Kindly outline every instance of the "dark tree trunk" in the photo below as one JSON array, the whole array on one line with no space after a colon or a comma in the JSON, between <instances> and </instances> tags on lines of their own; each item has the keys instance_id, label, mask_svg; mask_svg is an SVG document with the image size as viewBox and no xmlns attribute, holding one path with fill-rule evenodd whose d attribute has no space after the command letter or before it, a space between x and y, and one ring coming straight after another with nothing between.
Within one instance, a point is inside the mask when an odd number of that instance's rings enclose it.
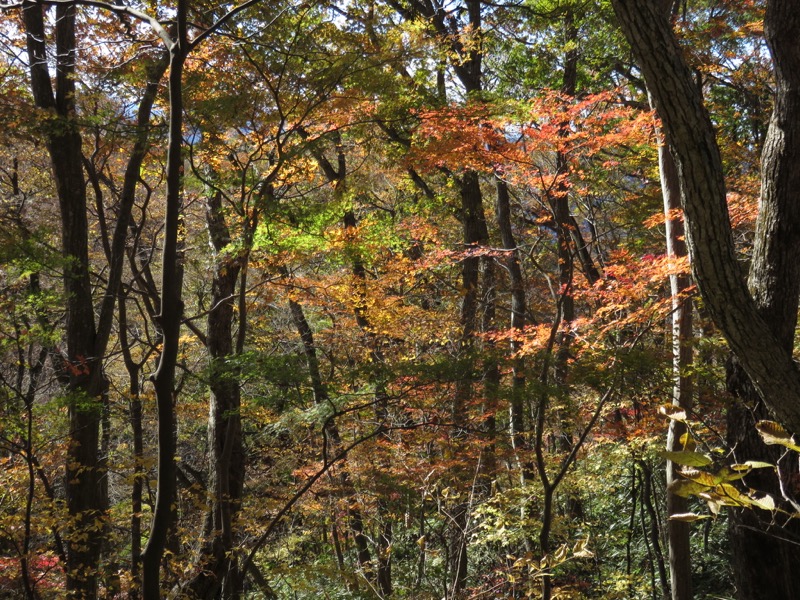
<instances>
[{"instance_id":1,"label":"dark tree trunk","mask_svg":"<svg viewBox=\"0 0 800 600\"><path fill-rule=\"evenodd\" d=\"M456 179L461 198L460 217L463 229L463 244L467 254L461 261L462 292L463 296L460 316L461 332L459 351L462 361L455 387L451 409L455 438L460 439L464 436L466 408L474 393L472 375L474 365L475 336L481 326L479 315L481 299L493 297L492 265L484 264L483 272L491 279L481 286L482 262L493 260L468 254L489 242L479 175L476 171L467 171ZM408 22L420 17L428 19L442 42L450 46L453 57L450 64L467 97L479 101L483 84L483 18L481 0L466 0L465 5L468 28L460 28L458 19L448 19L445 12L432 3L413 2L409 5L395 0L389 0L389 4ZM469 508L463 504L449 507L451 528L447 535L450 579L448 594L456 598L466 585L467 565L467 539L465 529ZM490 381L496 378L496 367L488 361L482 366ZM440 98L445 96L443 70L440 79ZM488 429L493 427L490 417L486 424Z\"/></svg>"},{"instance_id":2,"label":"dark tree trunk","mask_svg":"<svg viewBox=\"0 0 800 600\"><path fill-rule=\"evenodd\" d=\"M729 531L732 554L732 568L738 596L741 600L771 600L777 598L800 598L800 554L797 549L800 542L800 529L793 520L784 525L774 519L770 513L748 509L731 509L729 516ZM780 447L764 445L755 427L757 420L769 418L767 410L738 361L732 355L727 366L727 389L735 397L727 413L727 442L734 450L736 463L751 460L770 462L777 465L782 453ZM745 485L761 493L768 493L777 500L781 498L780 485L774 471L767 469L756 469L745 477Z\"/></svg>"},{"instance_id":3,"label":"dark tree trunk","mask_svg":"<svg viewBox=\"0 0 800 600\"><path fill-rule=\"evenodd\" d=\"M522 272L519 252L511 223L510 197L507 183L498 175L496 179L496 218L503 246L507 253L506 266L509 274L511 295L511 312L510 327L516 333L522 333L525 326L527 308L524 277ZM510 349L512 356L512 384L510 408L509 431L512 447L520 474L523 481L530 479L531 469L520 456L526 449L524 398L526 379L524 357L520 356L521 340L511 340Z\"/></svg>"},{"instance_id":4,"label":"dark tree trunk","mask_svg":"<svg viewBox=\"0 0 800 600\"><path fill-rule=\"evenodd\" d=\"M122 295L119 300L119 308L118 313L120 346L129 380L129 416L132 433L133 457L133 472L131 490L131 517L130 528L131 562L130 569L131 579L134 583L129 590L129 598L133 600L139 597L139 583L141 559L141 541L142 525L141 520L144 471L143 417L140 382L141 364L134 361L127 333L128 324L126 298Z\"/></svg>"},{"instance_id":5,"label":"dark tree trunk","mask_svg":"<svg viewBox=\"0 0 800 600\"><path fill-rule=\"evenodd\" d=\"M206 218L210 240L216 254L215 270L212 282L211 305L207 322L206 345L210 359L208 375L210 392L208 441L209 447L209 489L211 493L210 522L210 538L204 541L201 560L201 572L189 585L195 597L210 599L220 597L227 599L237 598L241 592L242 579L239 575L236 558L232 553L234 546L233 524L241 502L244 479L244 452L242 440L240 411L241 397L238 370L227 364L236 353L234 341L234 307L236 303L236 285L247 257L246 250L235 253L230 250L231 238L222 205L222 195L218 193L208 200ZM245 327L240 320L239 327Z\"/></svg>"},{"instance_id":6,"label":"dark tree trunk","mask_svg":"<svg viewBox=\"0 0 800 600\"><path fill-rule=\"evenodd\" d=\"M393 535L392 522L383 491L378 490L377 515L380 530L378 534L376 551L377 559L375 580L383 598L390 596L393 590L391 575L392 556L390 547ZM356 255L352 263L352 270L356 289L354 312L358 326L365 338L366 344L370 351L370 358L373 364L379 368L385 363L383 351L380 346L381 342L373 331L367 311L366 269L360 257ZM381 376L375 378L375 418L380 427L388 426L388 398ZM340 178L336 193L343 193L346 188L343 184L346 164L344 156L339 156ZM357 224L354 211L347 211L344 216L343 223L346 230L354 230ZM391 466L384 461L381 465L382 469L388 471ZM383 431L378 437L383 440L388 440L388 435Z\"/></svg>"},{"instance_id":7,"label":"dark tree trunk","mask_svg":"<svg viewBox=\"0 0 800 600\"><path fill-rule=\"evenodd\" d=\"M723 169L714 131L699 92L666 17L654 4L643 0L613 0L614 9L644 73L678 169L693 270L708 310L726 337L737 359L729 374L729 389L749 406L754 415L766 415L766 411L758 406L761 401L790 431L800 431L800 373L792 357L800 284L800 212L796 208L796 193L800 186L800 50L796 42L800 34L800 16L795 3L788 0L770 0L765 14L765 35L774 59L776 86L775 103L762 158L762 189L748 290L736 261L727 210ZM732 514L736 573L740 599L798 597L800 574L796 549L790 551L750 514L736 511ZM729 417L729 440L736 443L737 461L766 456L741 408L733 408ZM757 473L748 478L748 485L763 485L765 491L775 491L775 481L761 481L767 474Z\"/></svg>"},{"instance_id":8,"label":"dark tree trunk","mask_svg":"<svg viewBox=\"0 0 800 600\"><path fill-rule=\"evenodd\" d=\"M64 285L67 319L65 369L69 376L67 391L69 402L69 441L66 476L66 498L72 524L67 540L67 591L77 598L91 599L97 596L97 567L102 546L102 536L95 533L105 511L102 495L97 493L102 479L98 453L101 406L97 397L100 390L102 365L96 352L96 327L91 285L89 275L87 202L82 164L82 140L75 121L75 6L63 5L56 8L56 50L55 91L48 68L43 6L29 3L23 9L32 91L36 106L51 112L47 122L42 123L42 131L48 148L60 207L62 243L64 258Z\"/></svg>"},{"instance_id":9,"label":"dark tree trunk","mask_svg":"<svg viewBox=\"0 0 800 600\"><path fill-rule=\"evenodd\" d=\"M791 355L797 318L800 283L800 213L797 209L797 192L800 187L800 51L796 45L800 33L800 17L795 3L774 0L769 3L765 17L765 35L771 51L775 67L776 89L775 102L762 154L761 194L755 244L749 277L749 285L760 314L767 323L784 353ZM783 529L754 511L738 509L731 513L730 531L734 560L734 571L739 599L800 598L800 553L796 550L800 537L800 527L792 520ZM738 354L728 364L728 389L738 399L728 411L728 443L735 451L736 461L756 460L777 463L781 453L774 447L765 446L754 428L756 420L769 418L767 407L742 367L743 358ZM750 488L781 498L780 482L772 470L761 469L749 474L745 481Z\"/></svg>"},{"instance_id":10,"label":"dark tree trunk","mask_svg":"<svg viewBox=\"0 0 800 600\"><path fill-rule=\"evenodd\" d=\"M791 196L799 187L800 169L796 167L800 150L800 83L800 59L795 41L800 35L800 14L791 0L771 0L764 26L774 59L777 88L775 107L764 151L761 207L756 236L752 284L759 304L749 292L735 254L727 208L723 166L713 127L699 91L666 16L661 13L655 3L644 0L613 0L614 10L644 74L678 170L693 272L706 306L770 411L791 431L800 431L800 370L778 335L797 319L797 271L800 267L800 211L791 210ZM774 303L763 297L785 288L782 301L766 311L759 307ZM787 322L769 323L777 310ZM757 280L771 279L759 292Z\"/></svg>"},{"instance_id":11,"label":"dark tree trunk","mask_svg":"<svg viewBox=\"0 0 800 600\"><path fill-rule=\"evenodd\" d=\"M643 534L649 541L649 550L652 554L653 572L657 569L660 595L663 600L668 600L670 596L669 579L661 545L661 538L658 513L653 502L653 494L652 487L653 473L646 461L640 459L639 463L641 480L641 500L640 505L642 512L641 517ZM645 520L645 510L647 515ZM653 592L655 597L655 588Z\"/></svg>"},{"instance_id":12,"label":"dark tree trunk","mask_svg":"<svg viewBox=\"0 0 800 600\"><path fill-rule=\"evenodd\" d=\"M461 261L462 304L460 314L461 336L459 350L467 366L462 366L456 382L452 407L452 419L455 426L454 436L462 437L467 413L467 406L474 394L472 376L476 340L475 336L479 331L483 320L479 318L482 297L481 270L486 275L492 271L481 268L483 261L492 259L482 258L471 253L488 244L489 238L478 172L468 171L462 175L458 182L461 199L461 217L464 247L467 254ZM468 538L466 529L469 509L467 503L460 503L449 508L448 556L449 560L450 586L449 593L456 598L465 587L468 570ZM489 281L482 289L488 290L494 285ZM489 373L493 366L486 364L485 367Z\"/></svg>"},{"instance_id":13,"label":"dark tree trunk","mask_svg":"<svg viewBox=\"0 0 800 600\"><path fill-rule=\"evenodd\" d=\"M77 598L94 598L97 593L97 572L104 535L97 535L97 520L102 519L106 508L102 486L104 475L98 447L102 405L99 396L103 388L102 364L111 331L123 266L125 243L134 195L133 190L146 149L148 121L160 74L153 71L139 108L138 135L128 166L136 178L126 174L127 193L123 194L112 239L104 239L110 267L106 287L100 301L97 322L89 275L87 202L82 163L82 139L75 120L76 67L75 5L60 5L56 8L55 31L55 90L48 69L43 6L30 3L23 7L23 19L26 31L32 91L36 105L52 114L42 128L51 159L61 215L62 245L65 261L64 285L67 311L65 372L69 374L70 428L66 483L67 506L73 518L72 535L68 536L67 567L67 590ZM88 529L87 540L76 541Z\"/></svg>"},{"instance_id":14,"label":"dark tree trunk","mask_svg":"<svg viewBox=\"0 0 800 600\"><path fill-rule=\"evenodd\" d=\"M144 600L158 600L160 596L160 566L170 529L173 524L176 483L175 444L176 425L174 403L174 387L181 319L183 315L182 288L183 270L179 248L179 224L182 207L183 142L183 112L182 79L183 68L188 49L187 24L188 0L177 0L177 39L170 49L169 82L169 141L167 159L167 187L162 260L161 310L157 320L162 338L162 348L157 370L152 379L155 388L158 420L158 478L156 503L148 541L142 556L142 589Z\"/></svg>"},{"instance_id":15,"label":"dark tree trunk","mask_svg":"<svg viewBox=\"0 0 800 600\"><path fill-rule=\"evenodd\" d=\"M295 326L301 338L309 372L315 404L323 404L329 402L328 390L322 379L313 332L307 320L302 305L290 299L289 304ZM344 458L339 471L339 481L349 503L348 514L348 525L357 550L357 561L360 568L367 574L370 569L371 556L367 537L364 533L363 520L360 508L355 500L349 471ZM324 427L325 438L323 450L324 460L327 462L341 450L341 437L334 419L328 419ZM341 551L338 546L338 534L333 536L337 557L341 557ZM289 275L288 270L283 267L282 272L285 277Z\"/></svg>"}]
</instances>

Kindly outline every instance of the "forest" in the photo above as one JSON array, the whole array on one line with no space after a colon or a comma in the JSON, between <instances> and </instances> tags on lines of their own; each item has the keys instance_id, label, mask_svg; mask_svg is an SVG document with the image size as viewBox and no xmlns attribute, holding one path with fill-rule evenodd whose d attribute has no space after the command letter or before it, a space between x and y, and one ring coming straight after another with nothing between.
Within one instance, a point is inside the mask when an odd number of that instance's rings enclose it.
<instances>
[{"instance_id":1,"label":"forest","mask_svg":"<svg viewBox=\"0 0 800 600\"><path fill-rule=\"evenodd\" d=\"M800 283L800 12L793 0L183 0L0 0L0 599L414 599L791 600L800 594L800 368L794 357Z\"/></svg>"}]
</instances>

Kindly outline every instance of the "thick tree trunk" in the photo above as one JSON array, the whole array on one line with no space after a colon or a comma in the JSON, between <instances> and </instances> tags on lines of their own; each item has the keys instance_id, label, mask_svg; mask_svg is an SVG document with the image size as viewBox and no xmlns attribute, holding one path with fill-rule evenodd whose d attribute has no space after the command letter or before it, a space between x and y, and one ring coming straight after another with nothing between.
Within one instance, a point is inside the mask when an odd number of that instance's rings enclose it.
<instances>
[{"instance_id":1,"label":"thick tree trunk","mask_svg":"<svg viewBox=\"0 0 800 600\"><path fill-rule=\"evenodd\" d=\"M749 286L760 314L768 324L783 352L792 355L800 289L800 212L797 208L797 193L800 188L800 50L796 44L800 33L800 15L795 2L774 1L769 2L765 18L765 35L771 51L775 67L776 89L775 102L762 154L761 193L754 251L749 276ZM732 511L729 524L734 560L734 572L739 599L800 598L800 555L795 544L786 539L800 539L800 527L792 520L783 529L756 512L739 509ZM728 389L738 400L728 410L728 443L735 451L736 461L758 460L776 463L781 456L776 448L765 446L754 428L756 420L769 418L767 407L741 366L742 359L738 354L728 364ZM747 476L745 482L749 487L777 498L781 496L780 484L773 470L761 469Z\"/></svg>"},{"instance_id":2,"label":"thick tree trunk","mask_svg":"<svg viewBox=\"0 0 800 600\"><path fill-rule=\"evenodd\" d=\"M478 173L474 171L466 171L458 181L461 200L461 216L464 249L468 254L461 260L462 300L460 315L461 335L459 350L464 361L475 361L473 354L476 347L476 335L485 321L479 318L482 297L481 268L482 258L470 253L489 243L489 237ZM465 586L468 569L467 534L466 529L469 506L463 502L449 508L448 550L450 579L449 594L456 598ZM452 418L455 427L454 436L460 439L464 434L465 419L468 413L467 406L473 395L472 365L461 368L456 382L451 410ZM485 365L488 372L492 365ZM484 275L492 272L484 269ZM485 286L487 290L492 286Z\"/></svg>"},{"instance_id":3,"label":"thick tree trunk","mask_svg":"<svg viewBox=\"0 0 800 600\"><path fill-rule=\"evenodd\" d=\"M203 544L200 573L189 585L196 598L211 599L221 597L227 600L237 598L241 592L242 580L238 571L236 558L232 553L234 546L233 524L241 502L244 480L244 452L242 440L240 410L241 398L238 372L226 364L236 353L234 342L234 306L236 302L236 286L243 264L247 259L246 252L232 253L229 247L231 239L222 204L222 197L219 193L208 200L206 218L211 244L216 254L215 272L212 281L211 306L208 316L206 342L209 358L209 387L210 391L208 440L209 450L209 489L211 493L210 520L210 536ZM240 320L239 327L245 327Z\"/></svg>"},{"instance_id":4,"label":"thick tree trunk","mask_svg":"<svg viewBox=\"0 0 800 600\"><path fill-rule=\"evenodd\" d=\"M727 209L723 167L713 127L692 74L684 59L669 22L654 3L644 0L613 0L614 10L644 74L678 169L693 272L707 308L771 412L791 431L800 431L800 370L769 321L772 311L762 312L747 287L736 257ZM800 34L800 14L791 0L772 0L768 6L765 27L775 63L777 95L762 171L766 182L758 225L756 254L763 255L767 265L774 259L783 271L772 268L766 272L755 264L753 272L758 278L784 276L781 286L791 291L789 296L797 298L796 271L800 266L800 248L798 242L800 211L786 209L791 205L779 197L789 197L799 186L800 170L797 166L800 132L798 76L800 69L796 40ZM779 304L787 319L795 320L797 301ZM777 327L782 331L788 328L788 322Z\"/></svg>"},{"instance_id":5,"label":"thick tree trunk","mask_svg":"<svg viewBox=\"0 0 800 600\"><path fill-rule=\"evenodd\" d=\"M800 598L800 554L797 550L797 542L800 538L800 528L792 521L785 524L776 521L769 513L747 509L731 509L729 516L729 532L732 554L732 567L738 598L742 600L770 600L778 598ZM735 398L727 411L728 443L734 450L735 462L753 460L777 463L782 453L780 447L765 445L754 427L757 420L769 418L766 408L735 357L730 357L727 367L728 375L727 382L728 390ZM779 481L771 469L756 469L745 478L745 485L762 493L768 493L778 500L781 495Z\"/></svg>"},{"instance_id":6,"label":"thick tree trunk","mask_svg":"<svg viewBox=\"0 0 800 600\"><path fill-rule=\"evenodd\" d=\"M613 0L614 9L644 73L678 169L693 270L708 310L726 337L741 368L734 366L729 373L729 390L751 404L749 410L765 414L757 405L761 401L790 431L800 431L800 373L792 356L800 286L800 211L796 210L796 194L800 186L800 49L795 41L800 37L800 14L791 0L770 0L765 14L765 35L774 59L776 86L775 103L762 158L762 190L748 290L736 261L727 211L723 169L714 131L699 92L665 15L652 3L642 0ZM800 575L796 549L790 551L750 514L734 511L732 516L736 570L740 598L797 598ZM729 419L729 439L736 443L737 461L765 456L740 408L732 409ZM775 489L775 482L763 481L764 472L748 476L748 485L760 484L768 491Z\"/></svg>"},{"instance_id":7,"label":"thick tree trunk","mask_svg":"<svg viewBox=\"0 0 800 600\"><path fill-rule=\"evenodd\" d=\"M97 397L100 390L102 364L96 352L96 329L92 291L89 275L87 203L82 164L82 140L75 121L75 6L57 6L55 28L56 48L55 91L52 83L48 66L43 6L30 3L23 8L32 91L36 106L50 112L49 121L41 124L50 157L60 207L62 244L64 259L64 286L67 318L65 370L69 375L67 394L69 402L69 441L66 476L66 500L72 523L67 540L67 591L77 598L91 599L97 596L97 572L103 536L96 534L105 510L102 495L96 492L101 486L99 454L99 434L101 406Z\"/></svg>"},{"instance_id":8,"label":"thick tree trunk","mask_svg":"<svg viewBox=\"0 0 800 600\"><path fill-rule=\"evenodd\" d=\"M69 375L68 394L70 400L70 438L66 479L67 505L73 520L73 535L68 538L67 567L67 588L76 598L94 598L97 592L97 570L104 536L95 533L105 510L104 494L96 492L102 488L104 473L98 450L101 415L102 363L110 335L123 266L125 243L134 195L134 190L147 145L147 124L163 68L151 70L147 89L141 101L137 120L138 134L129 162L122 196L112 239L105 240L110 268L106 288L100 302L97 323L89 274L87 205L82 164L82 140L75 121L75 61L76 55L75 6L61 5L56 8L55 31L56 61L54 90L48 68L43 6L30 3L23 8L33 96L37 106L51 112L52 122L46 123L42 129L51 159L61 212L62 246L66 260L64 282L67 307L67 342L66 371Z\"/></svg>"},{"instance_id":9,"label":"thick tree trunk","mask_svg":"<svg viewBox=\"0 0 800 600\"><path fill-rule=\"evenodd\" d=\"M483 83L483 4L481 0L465 0L467 26L461 26L458 19L449 19L446 12L431 3L414 3L410 5L394 0L389 0L389 4L408 22L421 17L428 19L443 43L450 47L452 57L450 64L456 76L463 86L466 97L479 101ZM463 296L460 316L461 332L459 352L465 363L474 360L475 336L481 325L479 315L481 296L481 257L467 254L461 261L462 291ZM464 248L468 252L488 243L489 237L485 217L479 175L474 171L466 171L456 179L461 197L460 217L463 229ZM467 540L464 529L467 521L468 506L458 505L450 507L450 530L447 534L450 577L448 596L457 597L466 585L467 566ZM471 377L472 370L470 365L461 367L455 387L451 409L451 414L454 427L453 438L461 439L464 435L466 408L474 393ZM483 366L490 379L495 378L493 365L487 363ZM440 98L445 96L443 70L440 79ZM490 295L493 284L489 283L483 290ZM491 277L492 267L488 265L483 271ZM491 418L487 425L492 428Z\"/></svg>"}]
</instances>

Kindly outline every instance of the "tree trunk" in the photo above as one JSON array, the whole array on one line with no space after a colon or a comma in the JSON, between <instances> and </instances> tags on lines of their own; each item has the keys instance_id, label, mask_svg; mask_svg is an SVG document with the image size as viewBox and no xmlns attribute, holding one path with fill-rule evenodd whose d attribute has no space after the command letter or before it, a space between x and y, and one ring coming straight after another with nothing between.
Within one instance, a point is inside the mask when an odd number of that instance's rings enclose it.
<instances>
[{"instance_id":1,"label":"tree trunk","mask_svg":"<svg viewBox=\"0 0 800 600\"><path fill-rule=\"evenodd\" d=\"M234 308L236 297L236 286L243 264L247 259L246 252L233 253L230 248L231 237L222 206L222 195L218 193L207 201L206 219L211 244L216 254L215 267L207 326L206 343L209 358L209 387L210 391L208 440L209 454L209 489L211 493L210 515L211 519L210 539L204 541L199 575L191 582L190 589L197 598L237 598L241 591L241 578L238 571L236 558L232 553L234 546L233 524L241 502L244 480L244 452L242 440L240 410L241 397L238 372L226 363L237 353L234 344ZM246 327L240 319L239 328Z\"/></svg>"},{"instance_id":2,"label":"tree trunk","mask_svg":"<svg viewBox=\"0 0 800 600\"><path fill-rule=\"evenodd\" d=\"M161 309L158 322L162 337L162 349L158 367L152 378L155 389L158 420L158 478L156 503L148 541L142 556L142 588L144 600L158 600L160 596L160 565L174 516L173 506L176 488L174 384L178 353L180 326L183 313L182 290L183 269L179 249L179 224L182 207L182 184L183 162L182 158L183 118L182 73L188 49L187 26L187 0L177 0L177 40L170 49L169 84L169 141L167 159L167 190L162 261Z\"/></svg>"},{"instance_id":3,"label":"tree trunk","mask_svg":"<svg viewBox=\"0 0 800 600\"><path fill-rule=\"evenodd\" d=\"M67 590L77 598L94 598L97 593L97 572L104 534L97 535L97 520L102 519L105 508L104 495L96 493L102 486L104 474L98 450L102 404L98 399L103 387L102 362L110 336L123 267L125 244L136 184L147 145L147 125L163 68L150 70L148 85L139 107L137 139L128 165L123 193L111 242L104 238L110 267L106 287L100 301L97 322L89 275L87 203L82 164L82 139L75 120L76 69L75 5L60 5L56 8L55 31L56 52L55 90L48 69L43 6L30 3L23 7L33 97L37 106L51 112L51 122L45 124L43 130L51 160L61 213L62 245L65 261L64 285L67 311L65 371L69 374L67 393L70 400L70 428L66 483L67 507L73 518L72 535L68 536L67 569ZM85 536L85 541L74 541Z\"/></svg>"},{"instance_id":4,"label":"tree trunk","mask_svg":"<svg viewBox=\"0 0 800 600\"><path fill-rule=\"evenodd\" d=\"M738 363L729 373L729 390L747 402L756 415L765 413L756 406L761 401L790 431L800 431L800 373L792 357L800 284L800 213L794 205L800 184L800 53L796 41L800 35L800 14L790 0L769 0L765 16L765 35L774 60L776 85L775 102L762 159L762 188L748 291L735 256L727 210L722 163L710 119L665 15L658 12L652 3L641 0L613 0L614 9L644 73L657 110L662 121L678 170L694 274L709 312L726 337ZM736 570L740 599L798 597L800 574L796 549L789 551L749 514L736 510L732 515ZM729 439L737 444L737 461L764 456L740 408L733 408L729 417ZM757 483L770 492L776 482L758 481L767 475L757 473L747 478L749 486Z\"/></svg>"},{"instance_id":5,"label":"tree trunk","mask_svg":"<svg viewBox=\"0 0 800 600\"><path fill-rule=\"evenodd\" d=\"M762 154L761 193L755 243L749 278L749 285L761 317L766 321L783 352L791 356L794 342L800 287L800 213L797 209L797 191L800 187L800 52L796 46L800 33L800 19L795 2L769 1L765 19L765 36L771 51L775 67L776 89L775 102ZM783 529L753 511L738 509L732 511L729 525L734 558L734 571L739 599L800 598L800 555L795 544L786 539L800 539L800 527L793 520ZM780 454L775 447L766 447L754 429L755 421L768 417L767 406L781 418L766 397L762 398L742 368L743 358L737 353L728 368L728 389L738 400L728 411L728 444L735 449L737 463L755 459L777 463ZM777 498L781 496L780 483L773 470L760 469L745 478L747 486ZM783 422L794 431L799 431L789 422ZM791 404L791 398L782 401Z\"/></svg>"},{"instance_id":6,"label":"tree trunk","mask_svg":"<svg viewBox=\"0 0 800 600\"><path fill-rule=\"evenodd\" d=\"M688 275L671 274L670 281L672 303L671 330L673 373L672 405L687 411L692 408L694 385L689 370L693 361L692 338L692 320L693 301L686 295L691 283ZM672 515L686 513L688 509L688 500L670 492L668 487L666 500L667 512L668 550L670 569L671 596L673 600L692 600L692 572L690 546L690 523L668 519ZM661 140L658 150L661 185L664 205L667 255L672 258L683 258L687 255L682 220L674 213L680 209L679 186L677 170L665 143ZM666 448L669 452L684 450L681 438L687 431L686 423L670 419ZM666 469L667 486L677 479L677 464L667 460Z\"/></svg>"},{"instance_id":7,"label":"tree trunk","mask_svg":"<svg viewBox=\"0 0 800 600\"><path fill-rule=\"evenodd\" d=\"M793 521L783 525L768 513L751 509L735 508L730 510L728 526L732 553L732 568L738 599L743 600L770 600L778 598L800 598L800 555L797 550L797 542L800 538L800 527ZM757 420L769 418L766 408L735 357L730 357L727 367L727 386L734 399L727 413L727 443L733 449L736 463L751 460L771 462L776 465L782 453L778 446L765 446L755 428ZM775 472L769 469L756 469L743 480L748 488L772 495L780 506L780 485Z\"/></svg>"},{"instance_id":8,"label":"tree trunk","mask_svg":"<svg viewBox=\"0 0 800 600\"><path fill-rule=\"evenodd\" d=\"M72 523L67 540L67 591L75 597L89 600L97 597L97 571L103 540L96 532L105 511L102 495L97 493L102 477L99 467L99 434L101 407L97 397L100 389L102 364L95 352L96 328L92 290L89 275L87 203L82 164L82 138L75 122L75 6L63 5L57 6L55 26L56 49L55 90L52 83L48 66L43 6L31 3L24 6L23 11L32 93L37 106L51 113L42 128L50 157L60 207L62 246L64 258L64 287L67 317L65 369L69 376L67 395L69 402L69 438L66 475L66 501Z\"/></svg>"},{"instance_id":9,"label":"tree trunk","mask_svg":"<svg viewBox=\"0 0 800 600\"><path fill-rule=\"evenodd\" d=\"M800 14L791 0L772 0L768 5L765 29L774 60L777 88L775 107L764 152L761 207L757 228L752 284L758 279L772 281L755 294L762 306L767 302L775 308L762 311L749 291L736 258L727 207L723 167L713 127L692 74L685 61L667 18L648 0L613 0L613 8L644 74L678 169L693 272L707 308L771 412L791 431L800 431L800 370L777 332L791 329L797 313L797 271L800 267L800 211L790 210L792 194L799 188L800 168L796 167L800 150L800 83L800 59L795 41L800 35ZM786 289L779 304L766 299L778 288ZM779 312L788 321L772 325L768 319Z\"/></svg>"},{"instance_id":10,"label":"tree trunk","mask_svg":"<svg viewBox=\"0 0 800 600\"><path fill-rule=\"evenodd\" d=\"M133 450L133 469L131 491L131 517L130 528L131 560L130 569L131 579L133 583L129 591L129 599L134 600L139 597L139 585L141 554L141 520L144 472L143 415L139 380L142 364L134 361L127 333L128 324L126 302L126 298L122 295L119 299L119 342L129 380L129 408Z\"/></svg>"},{"instance_id":11,"label":"tree trunk","mask_svg":"<svg viewBox=\"0 0 800 600\"><path fill-rule=\"evenodd\" d=\"M521 268L519 252L511 223L510 197L507 183L498 175L496 179L496 218L504 249L508 253L506 257L506 267L509 274L511 294L511 315L510 326L515 334L520 334L524 331L527 308L524 279ZM511 444L522 482L531 478L531 468L526 465L520 454L526 449L524 406L524 395L526 383L525 361L519 352L522 345L521 340L511 339L510 350L512 357L512 381L511 400L509 410L509 432Z\"/></svg>"},{"instance_id":12,"label":"tree trunk","mask_svg":"<svg viewBox=\"0 0 800 600\"><path fill-rule=\"evenodd\" d=\"M650 541L648 550L652 553L653 570L657 569L660 594L663 600L668 600L670 595L667 570L661 546L661 539L658 513L653 503L653 496L652 485L653 473L645 460L639 460L641 483L640 489L641 493L641 500L640 504L643 536ZM646 510L648 520L644 519ZM655 597L655 588L653 592Z\"/></svg>"}]
</instances>

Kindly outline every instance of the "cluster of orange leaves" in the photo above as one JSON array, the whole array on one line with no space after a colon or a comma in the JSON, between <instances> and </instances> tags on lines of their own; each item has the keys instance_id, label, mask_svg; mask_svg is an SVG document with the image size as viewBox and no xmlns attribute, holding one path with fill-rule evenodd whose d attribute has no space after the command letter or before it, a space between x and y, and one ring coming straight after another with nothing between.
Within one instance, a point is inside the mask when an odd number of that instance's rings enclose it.
<instances>
[{"instance_id":1,"label":"cluster of orange leaves","mask_svg":"<svg viewBox=\"0 0 800 600\"><path fill-rule=\"evenodd\" d=\"M543 187L552 187L555 168L553 158L557 153L567 158L572 168L577 168L580 161L595 156L606 148L647 142L652 134L653 117L651 113L633 110L615 101L613 92L588 95L578 99L567 98L555 92L545 92L518 108L516 116L496 116L490 104L474 102L465 105L417 111L418 125L415 132L415 140L407 160L416 167L430 171L443 169L453 172L468 170L501 174L523 184L535 182Z\"/></svg>"}]
</instances>

